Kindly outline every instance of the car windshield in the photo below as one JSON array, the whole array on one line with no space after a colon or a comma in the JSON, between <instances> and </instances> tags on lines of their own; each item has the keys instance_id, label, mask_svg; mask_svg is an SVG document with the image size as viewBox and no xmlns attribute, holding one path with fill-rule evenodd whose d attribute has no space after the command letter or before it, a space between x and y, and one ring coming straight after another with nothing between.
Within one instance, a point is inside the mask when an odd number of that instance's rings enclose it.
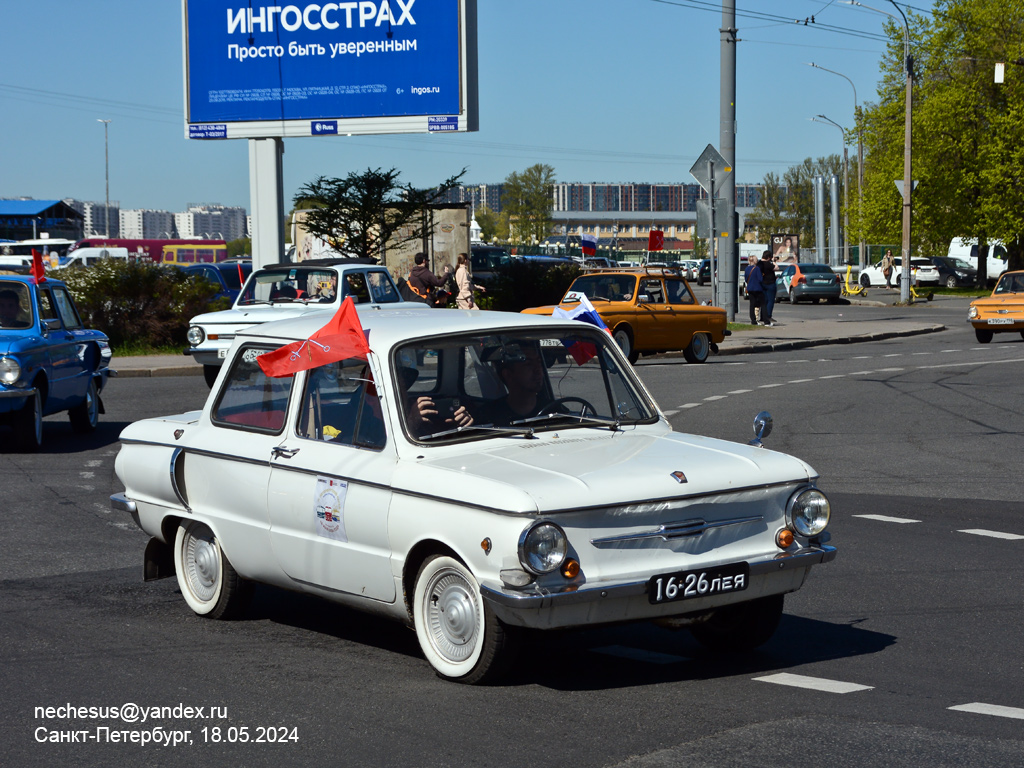
<instances>
[{"instance_id":1,"label":"car windshield","mask_svg":"<svg viewBox=\"0 0 1024 768\"><path fill-rule=\"evenodd\" d=\"M333 303L338 293L338 270L325 267L289 266L270 268L257 271L246 284L238 299L238 305L277 303ZM382 269L367 270L346 270L341 275L341 296L351 296L355 303L382 303L397 302L401 300L398 291L386 270Z\"/></svg>"},{"instance_id":2,"label":"car windshield","mask_svg":"<svg viewBox=\"0 0 1024 768\"><path fill-rule=\"evenodd\" d=\"M637 276L625 274L593 274L579 277L574 281L565 295L562 302L578 302L582 294L592 301L630 301L636 293Z\"/></svg>"},{"instance_id":3,"label":"car windshield","mask_svg":"<svg viewBox=\"0 0 1024 768\"><path fill-rule=\"evenodd\" d=\"M1024 273L1017 273L1013 274L1004 274L1000 279L994 291L995 294L1018 293L1024 293Z\"/></svg>"},{"instance_id":4,"label":"car windshield","mask_svg":"<svg viewBox=\"0 0 1024 768\"><path fill-rule=\"evenodd\" d=\"M471 266L474 271L481 271L490 272L501 266L511 263L511 257L506 251L500 250L488 250L484 251L472 251L471 256Z\"/></svg>"},{"instance_id":5,"label":"car windshield","mask_svg":"<svg viewBox=\"0 0 1024 768\"><path fill-rule=\"evenodd\" d=\"M611 338L600 330L583 327L578 331L545 332L537 330L504 333L468 334L413 342L397 348L392 357L405 429L410 438L421 443L454 442L498 436L521 440L538 431L590 427L618 430L640 422L654 422L657 410L638 385L630 367L620 363L613 352Z\"/></svg>"},{"instance_id":6,"label":"car windshield","mask_svg":"<svg viewBox=\"0 0 1024 768\"><path fill-rule=\"evenodd\" d=\"M33 320L32 304L28 286L20 282L4 280L0 282L0 328L9 329L18 329L31 327Z\"/></svg>"}]
</instances>

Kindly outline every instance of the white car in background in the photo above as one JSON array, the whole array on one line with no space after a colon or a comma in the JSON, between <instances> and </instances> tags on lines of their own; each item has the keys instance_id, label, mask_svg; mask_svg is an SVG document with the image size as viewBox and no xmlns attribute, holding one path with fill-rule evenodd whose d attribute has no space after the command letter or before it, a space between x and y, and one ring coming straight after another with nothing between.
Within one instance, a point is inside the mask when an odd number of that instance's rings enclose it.
<instances>
[{"instance_id":1,"label":"white car in background","mask_svg":"<svg viewBox=\"0 0 1024 768\"><path fill-rule=\"evenodd\" d=\"M755 442L744 444L675 432L609 334L582 321L500 312L430 309L410 302L383 312L363 303L356 310L370 350L362 354L340 348L309 370L273 368L302 356L279 352L263 362L281 377L268 377L259 361L288 344L297 353L324 324L322 314L240 330L203 410L142 420L124 429L114 470L126 489L110 501L152 538L145 549L146 578L175 577L190 611L209 620L242 615L253 581L308 594L412 626L423 654L440 678L463 683L485 683L509 668L522 631L664 621L717 651L746 651L770 639L783 613L784 595L800 589L812 568L836 557L827 529L831 509L813 468L801 460L760 446L772 423L767 412L757 415ZM256 656L271 652L253 632ZM512 395L533 392L529 405Z\"/></svg>"},{"instance_id":2,"label":"white car in background","mask_svg":"<svg viewBox=\"0 0 1024 768\"><path fill-rule=\"evenodd\" d=\"M939 285L941 281L941 275L930 259L916 258L910 260L910 266L912 278L911 285ZM879 264L874 264L860 271L858 279L859 284L865 288L874 287L884 287L886 283L885 277ZM889 282L895 287L900 287L902 280L902 266L898 258Z\"/></svg>"},{"instance_id":3,"label":"white car in background","mask_svg":"<svg viewBox=\"0 0 1024 768\"><path fill-rule=\"evenodd\" d=\"M202 365L206 383L212 387L236 334L241 330L258 324L312 314L323 316L320 324L337 311L346 296L352 296L354 303L378 306L404 303L387 269L367 259L324 259L271 265L250 274L231 309L199 315L191 319L187 337L190 347L184 352Z\"/></svg>"}]
</instances>

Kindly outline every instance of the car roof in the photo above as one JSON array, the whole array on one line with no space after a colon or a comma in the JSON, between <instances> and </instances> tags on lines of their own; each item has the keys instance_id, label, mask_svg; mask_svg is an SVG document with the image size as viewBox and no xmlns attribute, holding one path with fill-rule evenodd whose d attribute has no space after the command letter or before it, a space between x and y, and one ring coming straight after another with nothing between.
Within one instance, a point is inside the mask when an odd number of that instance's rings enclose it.
<instances>
[{"instance_id":1,"label":"car roof","mask_svg":"<svg viewBox=\"0 0 1024 768\"><path fill-rule=\"evenodd\" d=\"M483 333L494 331L535 328L540 325L560 326L579 330L583 324L579 321L507 312L432 308L413 302L377 307L368 304L356 305L357 313L372 350L378 353L411 339L460 333ZM294 318L259 324L237 331L236 338L250 338L254 341L290 341L306 339L326 324L328 317L323 312Z\"/></svg>"},{"instance_id":2,"label":"car roof","mask_svg":"<svg viewBox=\"0 0 1024 768\"><path fill-rule=\"evenodd\" d=\"M36 279L31 275L13 274L0 274L0 280L6 280L24 283L30 285L36 285L37 283ZM66 287L64 282L58 279L46 277L44 282Z\"/></svg>"},{"instance_id":3,"label":"car roof","mask_svg":"<svg viewBox=\"0 0 1024 768\"><path fill-rule=\"evenodd\" d=\"M346 259L311 259L294 262L283 262L265 265L264 268L299 267L324 267L335 266L339 267L348 266L381 266L376 259L365 257L355 257Z\"/></svg>"},{"instance_id":4,"label":"car roof","mask_svg":"<svg viewBox=\"0 0 1024 768\"><path fill-rule=\"evenodd\" d=\"M621 274L627 274L633 276L670 277L683 278L681 267L658 266L642 266L638 267L587 268L585 275L602 274L608 275Z\"/></svg>"}]
</instances>

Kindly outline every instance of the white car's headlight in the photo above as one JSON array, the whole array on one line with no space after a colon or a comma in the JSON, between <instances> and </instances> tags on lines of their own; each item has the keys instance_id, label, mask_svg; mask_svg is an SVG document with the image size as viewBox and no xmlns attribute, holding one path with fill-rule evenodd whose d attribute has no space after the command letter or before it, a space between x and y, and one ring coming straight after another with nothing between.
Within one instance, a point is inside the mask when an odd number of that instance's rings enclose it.
<instances>
[{"instance_id":1,"label":"white car's headlight","mask_svg":"<svg viewBox=\"0 0 1024 768\"><path fill-rule=\"evenodd\" d=\"M526 529L520 537L519 546L519 560L526 570L537 575L549 573L559 568L565 559L567 551L567 539L561 527L549 522L539 522Z\"/></svg>"},{"instance_id":2,"label":"white car's headlight","mask_svg":"<svg viewBox=\"0 0 1024 768\"><path fill-rule=\"evenodd\" d=\"M974 319L978 317L978 311L977 307L972 305L968 311L968 319Z\"/></svg>"},{"instance_id":3,"label":"white car's headlight","mask_svg":"<svg viewBox=\"0 0 1024 768\"><path fill-rule=\"evenodd\" d=\"M830 504L825 494L815 488L807 488L797 493L791 498L787 508L787 523L800 535L806 537L815 537L822 533L828 525L830 518Z\"/></svg>"},{"instance_id":4,"label":"white car's headlight","mask_svg":"<svg viewBox=\"0 0 1024 768\"><path fill-rule=\"evenodd\" d=\"M204 330L198 326L192 326L188 329L187 336L188 343L193 346L198 346L202 344L206 337Z\"/></svg>"},{"instance_id":5,"label":"white car's headlight","mask_svg":"<svg viewBox=\"0 0 1024 768\"><path fill-rule=\"evenodd\" d=\"M4 357L0 359L0 382L7 384L13 384L18 381L21 375L21 367L17 360L8 357Z\"/></svg>"}]
</instances>

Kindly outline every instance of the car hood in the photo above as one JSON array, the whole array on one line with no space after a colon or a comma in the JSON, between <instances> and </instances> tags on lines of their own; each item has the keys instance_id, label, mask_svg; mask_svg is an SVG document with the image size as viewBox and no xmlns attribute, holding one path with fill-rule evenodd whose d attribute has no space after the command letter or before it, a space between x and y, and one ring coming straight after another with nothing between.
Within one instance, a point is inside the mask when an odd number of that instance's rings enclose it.
<instances>
[{"instance_id":1,"label":"car hood","mask_svg":"<svg viewBox=\"0 0 1024 768\"><path fill-rule=\"evenodd\" d=\"M13 330L5 329L0 332L0 355L18 354L41 344L45 341L34 329L29 328L24 330Z\"/></svg>"},{"instance_id":2,"label":"car hood","mask_svg":"<svg viewBox=\"0 0 1024 768\"><path fill-rule=\"evenodd\" d=\"M979 308L992 309L1024 309L1024 294L1018 293L1012 293L995 296L991 296L973 301L972 305Z\"/></svg>"},{"instance_id":3,"label":"car hood","mask_svg":"<svg viewBox=\"0 0 1024 768\"><path fill-rule=\"evenodd\" d=\"M541 435L539 439L502 439L499 446L481 449L481 443L471 443L472 451L406 463L394 477L395 488L421 494L424 488L435 489L430 493L467 504L484 505L511 512L533 513L630 504L645 501L715 493L788 482L805 482L817 476L814 470L802 460L770 450L693 435L671 432L661 434L572 430L557 438L553 432Z\"/></svg>"},{"instance_id":4,"label":"car hood","mask_svg":"<svg viewBox=\"0 0 1024 768\"><path fill-rule=\"evenodd\" d=\"M308 314L325 313L331 313L337 310L337 306L333 304L320 305L314 304L307 305L296 304L292 305L256 305L249 307L236 308L198 315L191 319L190 325L245 325L269 322L300 317Z\"/></svg>"}]
</instances>

